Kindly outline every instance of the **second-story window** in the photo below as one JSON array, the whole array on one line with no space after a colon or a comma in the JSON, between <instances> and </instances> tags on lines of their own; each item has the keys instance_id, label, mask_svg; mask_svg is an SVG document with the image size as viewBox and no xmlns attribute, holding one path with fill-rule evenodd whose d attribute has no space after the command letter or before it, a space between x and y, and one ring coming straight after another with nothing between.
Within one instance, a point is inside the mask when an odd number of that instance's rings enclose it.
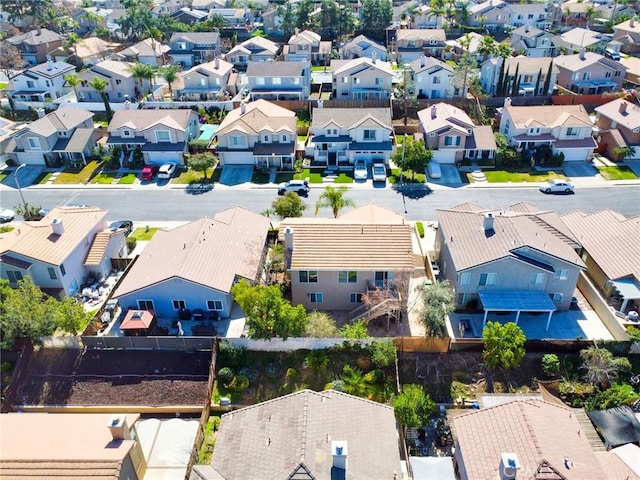
<instances>
[{"instance_id":1,"label":"second-story window","mask_svg":"<svg viewBox=\"0 0 640 480\"><path fill-rule=\"evenodd\" d=\"M272 80L273 85L281 85L282 82L280 77L274 77Z\"/></svg>"},{"instance_id":2,"label":"second-story window","mask_svg":"<svg viewBox=\"0 0 640 480\"><path fill-rule=\"evenodd\" d=\"M578 132L578 128L576 127L568 127L567 130L567 136L577 136Z\"/></svg>"},{"instance_id":3,"label":"second-story window","mask_svg":"<svg viewBox=\"0 0 640 480\"><path fill-rule=\"evenodd\" d=\"M364 134L363 136L364 140L375 140L376 138L376 131L372 129L366 129L364 130Z\"/></svg>"},{"instance_id":4,"label":"second-story window","mask_svg":"<svg viewBox=\"0 0 640 480\"><path fill-rule=\"evenodd\" d=\"M160 131L156 131L156 138L157 142L169 142L171 141L170 132L168 131L162 130L158 130Z\"/></svg>"}]
</instances>

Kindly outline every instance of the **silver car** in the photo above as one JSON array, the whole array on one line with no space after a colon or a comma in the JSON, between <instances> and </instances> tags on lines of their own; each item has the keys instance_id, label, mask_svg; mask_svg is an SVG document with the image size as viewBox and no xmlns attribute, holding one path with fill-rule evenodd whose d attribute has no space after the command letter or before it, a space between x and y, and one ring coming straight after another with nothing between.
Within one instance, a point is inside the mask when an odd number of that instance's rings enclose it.
<instances>
[{"instance_id":1,"label":"silver car","mask_svg":"<svg viewBox=\"0 0 640 480\"><path fill-rule=\"evenodd\" d=\"M386 168L383 162L378 161L374 161L372 168L373 180L375 182L385 182L387 178Z\"/></svg>"},{"instance_id":2,"label":"silver car","mask_svg":"<svg viewBox=\"0 0 640 480\"><path fill-rule=\"evenodd\" d=\"M363 159L356 159L354 166L354 180L366 180L368 176L366 161Z\"/></svg>"},{"instance_id":3,"label":"silver car","mask_svg":"<svg viewBox=\"0 0 640 480\"><path fill-rule=\"evenodd\" d=\"M0 223L4 223L12 221L15 217L15 213L13 210L9 209L5 209L0 207Z\"/></svg>"},{"instance_id":4,"label":"silver car","mask_svg":"<svg viewBox=\"0 0 640 480\"><path fill-rule=\"evenodd\" d=\"M547 182L543 183L539 188L540 191L547 194L552 193L574 193L574 187L569 181L561 179L552 179Z\"/></svg>"}]
</instances>

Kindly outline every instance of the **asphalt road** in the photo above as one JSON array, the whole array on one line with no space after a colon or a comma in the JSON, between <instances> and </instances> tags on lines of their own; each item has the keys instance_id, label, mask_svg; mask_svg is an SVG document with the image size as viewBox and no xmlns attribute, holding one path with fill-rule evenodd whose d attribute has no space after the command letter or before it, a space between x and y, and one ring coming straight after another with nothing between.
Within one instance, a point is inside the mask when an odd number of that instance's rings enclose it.
<instances>
[{"instance_id":1,"label":"asphalt road","mask_svg":"<svg viewBox=\"0 0 640 480\"><path fill-rule=\"evenodd\" d=\"M408 220L435 220L435 209L449 208L464 202L472 202L486 208L502 209L519 202L529 202L541 208L553 210L560 214L578 210L590 212L605 208L610 208L628 217L640 214L640 189L637 185L577 188L574 195L546 195L538 191L537 187L497 188L441 188L428 192L421 188L417 190L407 190L404 197L390 184L383 188L353 188L347 195L358 205L374 202L405 215ZM193 194L181 189L165 188L143 189L103 189L97 188L75 189L46 189L36 188L22 189L26 202L48 208L65 204L88 204L110 210L109 219L131 219L137 221L190 221L206 215L211 216L224 209L234 206L242 206L256 212L263 212L277 196L274 188L250 188L216 189L200 194ZM5 189L0 194L0 202L5 209L20 204L18 191ZM313 188L306 201L308 208L305 216L313 216L315 204L321 192L321 188ZM331 213L327 208L319 212L318 216L330 217Z\"/></svg>"}]
</instances>

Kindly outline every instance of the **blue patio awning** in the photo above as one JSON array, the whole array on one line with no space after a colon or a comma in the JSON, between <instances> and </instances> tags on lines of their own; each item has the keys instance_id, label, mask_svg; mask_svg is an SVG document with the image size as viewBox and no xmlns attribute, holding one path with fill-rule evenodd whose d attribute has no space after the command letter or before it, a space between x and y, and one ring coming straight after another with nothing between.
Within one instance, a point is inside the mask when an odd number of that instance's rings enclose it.
<instances>
[{"instance_id":1,"label":"blue patio awning","mask_svg":"<svg viewBox=\"0 0 640 480\"><path fill-rule=\"evenodd\" d=\"M547 293L543 291L515 290L484 290L479 292L480 300L485 311L506 311L529 312L554 312L557 308Z\"/></svg>"},{"instance_id":2,"label":"blue patio awning","mask_svg":"<svg viewBox=\"0 0 640 480\"><path fill-rule=\"evenodd\" d=\"M637 281L632 278L624 278L622 279L614 280L612 282L617 291L626 299L640 299L640 286Z\"/></svg>"}]
</instances>

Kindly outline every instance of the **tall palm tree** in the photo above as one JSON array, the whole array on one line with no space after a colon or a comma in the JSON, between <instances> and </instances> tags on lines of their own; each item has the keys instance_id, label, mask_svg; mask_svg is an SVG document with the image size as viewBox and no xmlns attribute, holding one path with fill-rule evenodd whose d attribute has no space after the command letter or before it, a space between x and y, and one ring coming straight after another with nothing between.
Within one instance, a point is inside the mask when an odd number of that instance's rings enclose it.
<instances>
[{"instance_id":1,"label":"tall palm tree","mask_svg":"<svg viewBox=\"0 0 640 480\"><path fill-rule=\"evenodd\" d=\"M143 80L147 80L148 84L148 92L151 92L153 79L154 79L156 72L157 69L151 65L144 64L145 68L142 69L143 76Z\"/></svg>"},{"instance_id":2,"label":"tall palm tree","mask_svg":"<svg viewBox=\"0 0 640 480\"><path fill-rule=\"evenodd\" d=\"M344 195L348 189L344 186L335 187L331 186L326 186L324 191L320 196L315 207L315 213L316 215L321 208L329 208L333 211L334 218L337 218L341 209L348 207L355 207L355 202L352 200L344 197Z\"/></svg>"},{"instance_id":3,"label":"tall palm tree","mask_svg":"<svg viewBox=\"0 0 640 480\"><path fill-rule=\"evenodd\" d=\"M82 81L77 75L73 74L69 74L64 76L64 79L68 85L72 88L76 97L76 101L78 100L77 87L78 86L82 83Z\"/></svg>"},{"instance_id":4,"label":"tall palm tree","mask_svg":"<svg viewBox=\"0 0 640 480\"><path fill-rule=\"evenodd\" d=\"M485 35L480 43L478 47L478 53L483 54L483 61L487 60L489 56L495 54L496 50L496 43L493 37L489 35Z\"/></svg>"},{"instance_id":5,"label":"tall palm tree","mask_svg":"<svg viewBox=\"0 0 640 480\"><path fill-rule=\"evenodd\" d=\"M68 53L73 53L75 58L75 63L79 68L82 64L82 60L78 57L77 44L81 41L80 37L74 32L70 32L67 36L63 42L63 46Z\"/></svg>"},{"instance_id":6,"label":"tall palm tree","mask_svg":"<svg viewBox=\"0 0 640 480\"><path fill-rule=\"evenodd\" d=\"M132 65L127 69L132 75L140 87L140 92L142 93L144 89L143 83L143 79L146 78L147 70L148 65L138 62Z\"/></svg>"},{"instance_id":7,"label":"tall palm tree","mask_svg":"<svg viewBox=\"0 0 640 480\"><path fill-rule=\"evenodd\" d=\"M167 82L171 97L173 99L172 83L176 81L178 77L178 67L175 65L165 65L159 69L160 74Z\"/></svg>"},{"instance_id":8,"label":"tall palm tree","mask_svg":"<svg viewBox=\"0 0 640 480\"><path fill-rule=\"evenodd\" d=\"M110 122L113 116L108 97L108 92L106 92L107 82L99 77L94 77L94 79L89 82L89 85L97 91L100 95L102 99L105 106L105 111L108 123Z\"/></svg>"}]
</instances>

